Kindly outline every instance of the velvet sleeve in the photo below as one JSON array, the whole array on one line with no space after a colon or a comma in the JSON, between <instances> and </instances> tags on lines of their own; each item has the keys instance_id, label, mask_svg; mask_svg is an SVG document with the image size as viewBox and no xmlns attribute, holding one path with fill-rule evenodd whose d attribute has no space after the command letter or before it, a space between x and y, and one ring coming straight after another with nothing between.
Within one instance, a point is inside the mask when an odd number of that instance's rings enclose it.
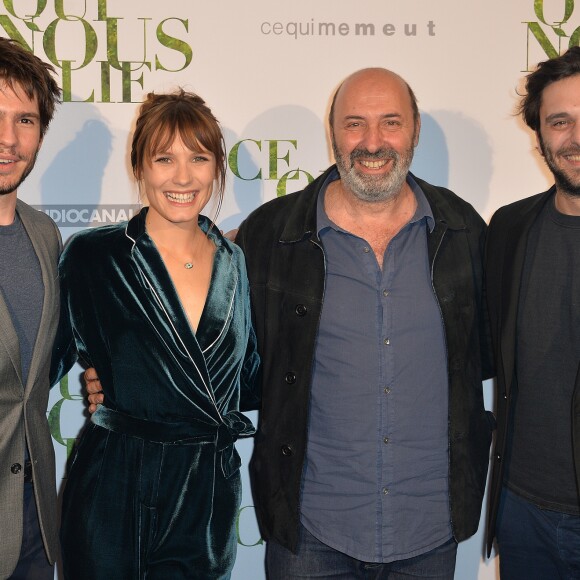
<instances>
[{"instance_id":1,"label":"velvet sleeve","mask_svg":"<svg viewBox=\"0 0 580 580\"><path fill-rule=\"evenodd\" d=\"M55 385L67 374L79 358L77 346L75 338L71 292L71 285L73 280L77 280L82 285L80 266L83 258L79 254L80 236L76 235L69 241L61 255L58 268L60 288L60 307L59 324L52 353L50 377L50 384Z\"/></svg>"}]
</instances>

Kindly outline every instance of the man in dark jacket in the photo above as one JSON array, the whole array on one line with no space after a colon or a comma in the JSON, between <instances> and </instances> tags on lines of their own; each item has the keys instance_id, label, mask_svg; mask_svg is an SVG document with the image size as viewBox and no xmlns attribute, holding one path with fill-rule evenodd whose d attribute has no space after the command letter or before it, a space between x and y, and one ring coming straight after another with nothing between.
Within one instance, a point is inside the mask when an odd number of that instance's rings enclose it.
<instances>
[{"instance_id":1,"label":"man in dark jacket","mask_svg":"<svg viewBox=\"0 0 580 580\"><path fill-rule=\"evenodd\" d=\"M580 47L574 47L560 57L542 63L526 80L527 93L520 104L524 120L536 134L538 147L555 179L555 185L546 192L514 203L498 210L490 222L486 266L487 292L493 341L497 363L497 404L498 430L494 455L488 519L488 552L495 536L498 542L501 577L509 580L564 579L580 578L580 304Z\"/></svg>"},{"instance_id":2,"label":"man in dark jacket","mask_svg":"<svg viewBox=\"0 0 580 580\"><path fill-rule=\"evenodd\" d=\"M385 69L364 69L346 79L335 95L330 114L331 139L337 162L303 191L270 201L253 212L241 226L237 239L246 254L256 330L263 364L262 406L251 469L257 516L267 546L267 567L269 579L309 578L383 578L399 572L411 580L427 569L437 578L453 580L457 543L477 530L486 477L493 418L483 407L482 380L491 376L482 293L482 264L485 224L473 208L450 191L430 185L408 172L419 137L420 119L414 94L403 78Z\"/></svg>"}]
</instances>

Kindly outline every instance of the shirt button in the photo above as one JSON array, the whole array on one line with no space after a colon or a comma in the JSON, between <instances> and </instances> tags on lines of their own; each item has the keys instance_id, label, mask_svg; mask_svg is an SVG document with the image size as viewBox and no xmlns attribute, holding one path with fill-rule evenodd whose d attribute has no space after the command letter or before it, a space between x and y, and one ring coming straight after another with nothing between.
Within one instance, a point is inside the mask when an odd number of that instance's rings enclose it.
<instances>
[{"instance_id":1,"label":"shirt button","mask_svg":"<svg viewBox=\"0 0 580 580\"><path fill-rule=\"evenodd\" d=\"M295 308L295 312L298 316L302 317L306 315L307 311L307 307L306 306L302 304L298 304Z\"/></svg>"},{"instance_id":2,"label":"shirt button","mask_svg":"<svg viewBox=\"0 0 580 580\"><path fill-rule=\"evenodd\" d=\"M17 463L16 463L12 465L10 469L13 474L19 474L22 469L22 468L21 464Z\"/></svg>"},{"instance_id":3,"label":"shirt button","mask_svg":"<svg viewBox=\"0 0 580 580\"><path fill-rule=\"evenodd\" d=\"M391 393L391 388L387 387L384 388L384 393L388 395L389 394Z\"/></svg>"},{"instance_id":4,"label":"shirt button","mask_svg":"<svg viewBox=\"0 0 580 580\"><path fill-rule=\"evenodd\" d=\"M390 345L390 339L388 338L386 338L383 340L384 344L385 345Z\"/></svg>"},{"instance_id":5,"label":"shirt button","mask_svg":"<svg viewBox=\"0 0 580 580\"><path fill-rule=\"evenodd\" d=\"M370 251L370 249L368 247L364 247L363 249L364 253L369 253Z\"/></svg>"},{"instance_id":6,"label":"shirt button","mask_svg":"<svg viewBox=\"0 0 580 580\"><path fill-rule=\"evenodd\" d=\"M388 444L389 443L389 439L388 437L384 437L383 440L384 444Z\"/></svg>"},{"instance_id":7,"label":"shirt button","mask_svg":"<svg viewBox=\"0 0 580 580\"><path fill-rule=\"evenodd\" d=\"M389 291L387 290L383 290L383 296L386 297L389 295Z\"/></svg>"},{"instance_id":8,"label":"shirt button","mask_svg":"<svg viewBox=\"0 0 580 580\"><path fill-rule=\"evenodd\" d=\"M290 456L293 454L293 450L291 446L287 444L286 444L281 447L281 451L284 456Z\"/></svg>"},{"instance_id":9,"label":"shirt button","mask_svg":"<svg viewBox=\"0 0 580 580\"><path fill-rule=\"evenodd\" d=\"M385 487L382 490L383 495L388 495L389 493L389 489Z\"/></svg>"}]
</instances>

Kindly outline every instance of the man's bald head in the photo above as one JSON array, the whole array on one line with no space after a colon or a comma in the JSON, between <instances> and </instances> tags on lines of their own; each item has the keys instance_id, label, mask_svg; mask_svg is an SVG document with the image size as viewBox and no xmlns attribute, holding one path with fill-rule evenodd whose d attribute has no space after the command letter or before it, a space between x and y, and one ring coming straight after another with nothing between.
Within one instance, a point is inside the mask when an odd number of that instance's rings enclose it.
<instances>
[{"instance_id":1,"label":"man's bald head","mask_svg":"<svg viewBox=\"0 0 580 580\"><path fill-rule=\"evenodd\" d=\"M419 117L419 113L417 99L412 89L404 79L395 73L387 69L377 67L375 68L368 68L362 69L353 73L343 81L334 94L330 109L328 121L331 132L333 131L334 118L337 100L344 89L349 90L356 90L360 87L362 88L370 82L379 82L383 81L390 82L394 85L398 84L405 89L409 97L409 102L413 112L414 123L417 124Z\"/></svg>"}]
</instances>

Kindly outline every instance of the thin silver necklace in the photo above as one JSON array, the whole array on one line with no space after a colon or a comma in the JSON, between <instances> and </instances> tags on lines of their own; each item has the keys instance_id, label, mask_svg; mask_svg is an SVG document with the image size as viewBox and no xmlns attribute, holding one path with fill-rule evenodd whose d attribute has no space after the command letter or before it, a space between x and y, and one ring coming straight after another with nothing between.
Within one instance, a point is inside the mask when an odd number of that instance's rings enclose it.
<instances>
[{"instance_id":1,"label":"thin silver necklace","mask_svg":"<svg viewBox=\"0 0 580 580\"><path fill-rule=\"evenodd\" d=\"M185 261L187 262L182 262L185 269L189 270L193 269L193 262L191 261ZM168 256L177 261L181 261L177 258L171 253L171 251L170 253L166 247L163 247L163 249L167 254Z\"/></svg>"},{"instance_id":2,"label":"thin silver necklace","mask_svg":"<svg viewBox=\"0 0 580 580\"><path fill-rule=\"evenodd\" d=\"M184 268L188 270L189 270L193 269L194 263L193 265L193 260L188 260L184 262L183 262L165 247L162 247L163 251L167 254L167 256L175 261L180 262L182 263Z\"/></svg>"}]
</instances>

